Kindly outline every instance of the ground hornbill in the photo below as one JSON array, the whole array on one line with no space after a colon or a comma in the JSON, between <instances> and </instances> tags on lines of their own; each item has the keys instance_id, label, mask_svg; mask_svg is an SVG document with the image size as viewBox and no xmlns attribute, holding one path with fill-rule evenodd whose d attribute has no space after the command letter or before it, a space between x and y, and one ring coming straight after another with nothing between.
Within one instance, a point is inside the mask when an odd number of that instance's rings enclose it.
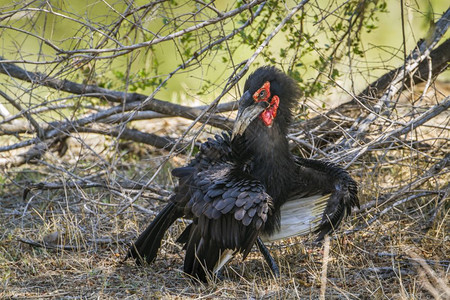
<instances>
[{"instance_id":1,"label":"ground hornbill","mask_svg":"<svg viewBox=\"0 0 450 300\"><path fill-rule=\"evenodd\" d=\"M263 243L313 232L318 233L318 240L337 227L343 218L350 213L353 206L358 206L357 185L346 171L330 163L297 157L290 153L286 136L292 117L291 111L301 95L299 88L293 79L274 67L261 67L251 74L245 84L232 134L224 133L203 143L197 156L185 167L173 169L172 174L179 178L179 183L170 201L130 248L127 256L135 259L137 263L151 262L155 259L165 232L175 220L182 217L194 220L182 233L177 241L184 244L185 251L184 272L203 281L215 274L237 253L247 256L252 247L256 243L275 275L279 275L278 267Z\"/></svg>"}]
</instances>

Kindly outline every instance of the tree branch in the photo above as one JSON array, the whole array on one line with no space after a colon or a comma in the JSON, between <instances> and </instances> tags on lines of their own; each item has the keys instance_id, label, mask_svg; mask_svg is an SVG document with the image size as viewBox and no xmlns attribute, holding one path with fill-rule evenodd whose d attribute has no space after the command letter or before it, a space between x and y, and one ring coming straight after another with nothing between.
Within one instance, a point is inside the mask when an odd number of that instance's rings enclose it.
<instances>
[{"instance_id":1,"label":"tree branch","mask_svg":"<svg viewBox=\"0 0 450 300\"><path fill-rule=\"evenodd\" d=\"M107 89L92 85L79 84L68 80L63 80L51 77L45 74L27 71L14 64L1 62L4 58L0 57L0 72L11 77L42 86L46 86L58 90L87 97L99 98L113 102L125 103L125 105L132 105L133 109L139 108L139 104L149 97L142 94L121 92ZM195 119L201 113L205 106L195 107L189 107L176 104L156 99L152 99L143 107L139 109L144 110L151 110L169 116L180 116L189 119ZM122 109L122 106L118 106L114 109ZM223 127L220 121L217 125ZM226 108L231 106L227 103Z\"/></svg>"},{"instance_id":2,"label":"tree branch","mask_svg":"<svg viewBox=\"0 0 450 300\"><path fill-rule=\"evenodd\" d=\"M21 105L2 91L0 91L0 95L4 98L16 108L19 112L25 116L25 117L34 128L36 130L38 138L43 136L43 131L36 120L32 117L30 113L29 113L21 107Z\"/></svg>"},{"instance_id":3,"label":"tree branch","mask_svg":"<svg viewBox=\"0 0 450 300\"><path fill-rule=\"evenodd\" d=\"M439 103L426 111L417 117L411 120L402 126L396 129L387 132L379 136L373 140L361 147L351 149L342 151L343 153L335 158L335 162L344 160L350 157L352 162L359 158L361 156L368 151L380 146L380 144L393 142L397 138L402 135L404 135L414 130L428 121L432 118L449 109L450 107L450 96L448 96Z\"/></svg>"},{"instance_id":4,"label":"tree branch","mask_svg":"<svg viewBox=\"0 0 450 300\"><path fill-rule=\"evenodd\" d=\"M86 53L97 54L109 52L124 52L126 53L139 48L148 47L165 41L172 40L176 38L191 32L198 30L202 28L219 22L225 19L229 18L242 12L248 10L264 1L262 0L253 0L252 2L243 5L235 9L222 14L217 17L204 21L200 23L179 31L170 34L162 37L155 37L154 39L144 42L128 46L121 46L118 48L90 49L80 49L68 51L63 51L62 54L67 54L71 55L81 53Z\"/></svg>"},{"instance_id":5,"label":"tree branch","mask_svg":"<svg viewBox=\"0 0 450 300\"><path fill-rule=\"evenodd\" d=\"M447 39L435 49L431 51L429 56L431 60L431 71L430 68L430 64L426 61L421 61L415 73L411 76L406 76L404 86L408 86L412 84L416 84L428 81L428 74L431 72L433 78L443 72L448 68L448 64L450 60L450 43L450 39ZM382 94L397 75L399 74L403 67L402 66L385 74L373 82L356 97L363 103L366 104L368 99L375 99L382 95ZM347 103L357 104L356 99L354 99Z\"/></svg>"},{"instance_id":6,"label":"tree branch","mask_svg":"<svg viewBox=\"0 0 450 300\"><path fill-rule=\"evenodd\" d=\"M178 144L175 146L177 140L167 137L163 137L150 133L146 133L135 129L123 128L120 129L111 127L103 128L95 128L81 127L76 131L78 132L93 133L105 135L122 139L129 140L145 144L151 145L157 148L164 149L170 149L174 146L177 151L185 150L186 144Z\"/></svg>"},{"instance_id":7,"label":"tree branch","mask_svg":"<svg viewBox=\"0 0 450 300\"><path fill-rule=\"evenodd\" d=\"M381 96L396 76L403 70L403 66L400 67L385 74L373 82L359 94L348 101L329 111L324 114L319 115L298 124L302 131L297 136L297 138L305 138L311 133L320 131L324 133L321 140L329 142L335 139L334 133L341 135L342 133L331 130L335 125L335 119L341 119L343 115L349 118L357 118L366 113L361 106L368 106L371 101ZM439 46L430 52L429 56L431 60L431 70L429 61L425 59L420 62L413 76L406 76L404 83L404 88L413 84L417 84L428 80L428 75L431 73L432 80L447 69L450 61L450 39L448 39Z\"/></svg>"},{"instance_id":8,"label":"tree branch","mask_svg":"<svg viewBox=\"0 0 450 300\"><path fill-rule=\"evenodd\" d=\"M401 90L404 85L405 79L409 74L413 74L418 68L421 62L427 62L426 58L430 55L431 51L445 33L450 25L450 9L448 9L436 24L435 29L430 39L424 40L419 43L418 47L414 49L405 62L404 66L400 67L399 71L393 79L385 92L379 100L373 107L369 115L361 121L355 123L350 130L349 137L342 144L344 149L350 148L356 142L362 140L368 130L370 124L372 124L379 116L384 107L389 108L393 97L396 94ZM385 113L389 115L390 111Z\"/></svg>"}]
</instances>

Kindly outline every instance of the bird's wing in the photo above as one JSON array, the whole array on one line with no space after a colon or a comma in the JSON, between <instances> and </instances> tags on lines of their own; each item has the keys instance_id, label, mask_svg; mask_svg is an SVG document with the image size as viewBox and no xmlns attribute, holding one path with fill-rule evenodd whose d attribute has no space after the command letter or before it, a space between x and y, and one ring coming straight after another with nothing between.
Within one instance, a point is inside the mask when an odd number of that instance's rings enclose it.
<instances>
[{"instance_id":1,"label":"bird's wing","mask_svg":"<svg viewBox=\"0 0 450 300\"><path fill-rule=\"evenodd\" d=\"M327 162L296 157L297 170L295 186L289 198L280 208L280 229L271 235L262 237L267 241L273 241L285 238L307 234L313 232L318 233L318 240L322 239L326 234L336 229L340 223L351 211L352 207L359 206L357 194L357 184L345 170L331 163Z\"/></svg>"},{"instance_id":2,"label":"bird's wing","mask_svg":"<svg viewBox=\"0 0 450 300\"><path fill-rule=\"evenodd\" d=\"M320 194L307 197L301 196L293 196L289 198L287 202L280 207L280 227L269 235L262 235L261 237L264 242L271 242L291 237L305 235L317 231L320 227L321 222L324 210L330 197L330 194L321 195Z\"/></svg>"},{"instance_id":3,"label":"bird's wing","mask_svg":"<svg viewBox=\"0 0 450 300\"><path fill-rule=\"evenodd\" d=\"M187 228L178 241L185 242L186 253L184 266L185 272L205 281L206 274L218 271L235 253L240 252L245 257L251 249L271 212L272 206L272 198L266 193L263 185L245 173L234 169L231 164L224 163L213 166L206 170L194 173L186 183L190 187L189 197L184 197L179 199L187 199L185 206L185 214L193 218L193 223Z\"/></svg>"},{"instance_id":4,"label":"bird's wing","mask_svg":"<svg viewBox=\"0 0 450 300\"><path fill-rule=\"evenodd\" d=\"M179 179L179 183L175 189L175 192L167 205L139 237L129 250L126 257L135 258L138 264L144 261L150 262L155 259L163 237L166 231L176 219L185 215L193 218L198 223L199 217L193 215L192 206L196 203L196 209L202 205L211 206L210 196L214 188L218 189L222 188L224 193L228 188L223 186L226 182L220 183L221 175L228 173L231 167L232 154L230 136L227 132L217 135L213 138L209 138L205 143L201 144L199 151L194 159L187 166L173 169L172 174ZM205 218L211 218L210 213L217 213L217 209L221 209L222 212L230 209L230 214L235 213L237 217L243 218L240 222L248 227L247 233L258 232L260 225L260 218L267 219L263 202L257 216L253 216L254 222L248 225L249 217L253 212L252 208L257 206L257 196L255 204L251 206L249 211L242 215L229 207L221 208L225 201L231 201L227 197L220 203L219 196L215 196L213 205L217 207L200 214ZM236 239L238 244L245 249L252 246L242 243L242 238L238 235L233 236L233 231L229 230L221 246L226 246L225 241L234 248L240 248L228 241L232 238ZM231 217L223 216L212 223L216 225L214 234L209 239L217 239L218 233L217 224L222 225L225 231L227 224L223 220ZM187 230L180 236L179 240L186 243L194 239L189 237L191 230ZM231 226L239 220L230 221ZM238 190L233 187L229 190ZM199 227L204 229L206 225ZM240 181L237 176L235 180ZM247 200L245 197L241 199Z\"/></svg>"},{"instance_id":5,"label":"bird's wing","mask_svg":"<svg viewBox=\"0 0 450 300\"><path fill-rule=\"evenodd\" d=\"M199 151L189 165L191 167L195 166L199 170L205 170L216 164L220 164L225 162L230 161L232 153L230 134L223 131L221 135L217 134L212 138L208 138L207 141L201 144Z\"/></svg>"}]
</instances>

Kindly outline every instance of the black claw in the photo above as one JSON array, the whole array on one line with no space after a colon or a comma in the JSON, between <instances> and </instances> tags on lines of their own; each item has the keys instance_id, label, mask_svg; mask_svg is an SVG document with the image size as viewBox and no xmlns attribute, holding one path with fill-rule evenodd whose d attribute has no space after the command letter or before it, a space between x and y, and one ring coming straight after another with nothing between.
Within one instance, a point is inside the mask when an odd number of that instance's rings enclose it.
<instances>
[{"instance_id":1,"label":"black claw","mask_svg":"<svg viewBox=\"0 0 450 300\"><path fill-rule=\"evenodd\" d=\"M280 274L279 268L277 264L271 255L269 251L260 238L259 236L257 239L257 244L260 251L265 259L271 270L274 276L277 278L281 275Z\"/></svg>"}]
</instances>

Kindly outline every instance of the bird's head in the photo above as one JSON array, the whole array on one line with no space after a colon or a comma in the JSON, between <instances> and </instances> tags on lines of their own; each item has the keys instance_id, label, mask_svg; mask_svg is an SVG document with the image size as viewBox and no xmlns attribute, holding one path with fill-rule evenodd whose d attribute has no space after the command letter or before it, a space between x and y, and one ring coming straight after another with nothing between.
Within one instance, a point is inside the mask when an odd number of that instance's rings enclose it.
<instances>
[{"instance_id":1,"label":"bird's head","mask_svg":"<svg viewBox=\"0 0 450 300\"><path fill-rule=\"evenodd\" d=\"M284 73L274 67L265 66L258 69L248 77L244 87L244 93L239 102L239 107L237 116L233 130L232 137L243 135L247 128L252 124L269 128L275 127L279 130L283 131L284 135L291 121L291 109L297 102L301 94L300 90L296 82Z\"/></svg>"}]
</instances>

